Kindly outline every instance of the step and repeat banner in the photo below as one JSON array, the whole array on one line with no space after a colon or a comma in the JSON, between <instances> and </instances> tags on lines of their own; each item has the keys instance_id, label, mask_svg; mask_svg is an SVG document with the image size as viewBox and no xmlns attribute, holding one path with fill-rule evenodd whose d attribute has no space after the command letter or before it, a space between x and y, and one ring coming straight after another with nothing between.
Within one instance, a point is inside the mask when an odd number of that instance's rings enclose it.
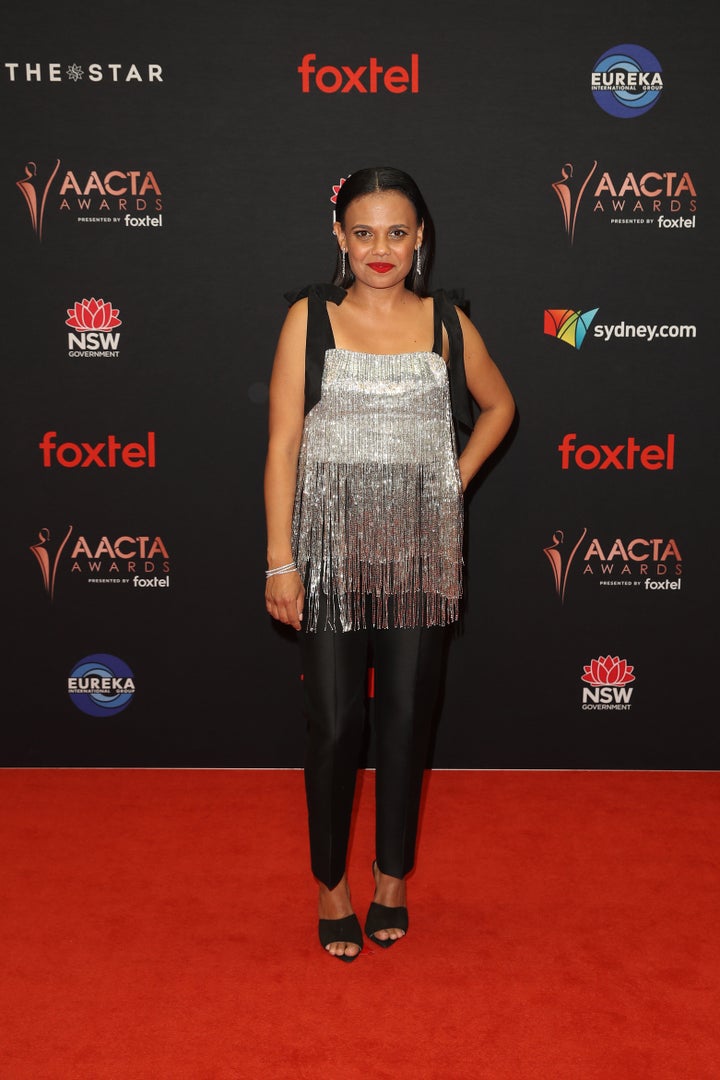
<instances>
[{"instance_id":1,"label":"step and repeat banner","mask_svg":"<svg viewBox=\"0 0 720 1080\"><path fill-rule=\"evenodd\" d=\"M269 373L289 290L331 277L333 193L349 172L368 165L391 164L415 176L436 219L438 257L433 283L461 297L517 398L514 429L467 495L466 613L451 643L432 760L435 767L704 769L720 767L713 669L718 597L715 568L718 363L714 328L717 202L714 91L718 15L710 3L652 9L624 4L558 3L533 16L512 2L492 8L464 1L430 12L410 4L331 8L316 1L248 7L222 0L199 4L114 5L101 1L91 6L17 5L5 15L0 58L3 134L0 206L3 246L5 704L1 738L3 766L295 767L302 764L301 674L295 636L272 624L265 613L262 487Z\"/></svg>"}]
</instances>

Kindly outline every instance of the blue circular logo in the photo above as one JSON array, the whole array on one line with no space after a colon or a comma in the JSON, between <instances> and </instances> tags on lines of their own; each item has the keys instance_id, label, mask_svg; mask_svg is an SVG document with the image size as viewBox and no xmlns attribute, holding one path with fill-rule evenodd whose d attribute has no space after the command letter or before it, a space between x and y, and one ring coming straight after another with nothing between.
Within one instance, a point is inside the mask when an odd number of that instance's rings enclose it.
<instances>
[{"instance_id":1,"label":"blue circular logo","mask_svg":"<svg viewBox=\"0 0 720 1080\"><path fill-rule=\"evenodd\" d=\"M131 702L135 689L133 673L126 663L118 658L108 654L93 654L82 659L73 668L68 679L68 691L71 700L76 707L88 715L95 717L112 717L126 708Z\"/></svg>"},{"instance_id":2,"label":"blue circular logo","mask_svg":"<svg viewBox=\"0 0 720 1080\"><path fill-rule=\"evenodd\" d=\"M593 69L591 87L596 102L608 114L621 118L632 118L640 116L649 111L656 103L663 89L662 70L657 58L648 50L641 46L632 44L622 44L608 50L599 57Z\"/></svg>"}]
</instances>

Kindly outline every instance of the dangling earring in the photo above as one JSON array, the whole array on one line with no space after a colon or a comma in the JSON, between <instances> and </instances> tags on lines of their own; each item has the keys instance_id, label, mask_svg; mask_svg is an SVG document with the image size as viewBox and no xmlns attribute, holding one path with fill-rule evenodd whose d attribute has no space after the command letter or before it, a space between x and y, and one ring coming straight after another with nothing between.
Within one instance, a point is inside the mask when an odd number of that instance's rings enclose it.
<instances>
[{"instance_id":1,"label":"dangling earring","mask_svg":"<svg viewBox=\"0 0 720 1080\"><path fill-rule=\"evenodd\" d=\"M341 249L341 259L342 277L344 280L346 273L346 253L345 249Z\"/></svg>"},{"instance_id":2,"label":"dangling earring","mask_svg":"<svg viewBox=\"0 0 720 1080\"><path fill-rule=\"evenodd\" d=\"M422 265L421 248L416 248L416 272L418 276L421 276L422 270Z\"/></svg>"}]
</instances>

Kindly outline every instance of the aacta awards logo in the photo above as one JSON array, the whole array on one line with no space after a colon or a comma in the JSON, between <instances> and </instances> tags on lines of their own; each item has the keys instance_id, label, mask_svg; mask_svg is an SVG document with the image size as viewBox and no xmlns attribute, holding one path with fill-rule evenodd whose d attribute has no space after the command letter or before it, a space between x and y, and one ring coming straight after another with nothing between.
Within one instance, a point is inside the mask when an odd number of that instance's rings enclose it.
<instances>
[{"instance_id":1,"label":"aacta awards logo","mask_svg":"<svg viewBox=\"0 0 720 1080\"><path fill-rule=\"evenodd\" d=\"M550 565L555 591L562 605L565 600L570 574L587 582L614 589L616 593L629 588L641 589L643 593L675 593L681 590L683 565L679 544L675 538L647 537L592 537L588 540L588 530L585 526L575 537L567 537L563 529L553 531L551 542L542 549Z\"/></svg>"},{"instance_id":2,"label":"aacta awards logo","mask_svg":"<svg viewBox=\"0 0 720 1080\"><path fill-rule=\"evenodd\" d=\"M95 718L111 718L124 710L132 700L136 689L133 672L125 662L117 657L109 654L100 653L87 656L76 663L70 673L67 687L70 700L82 712Z\"/></svg>"},{"instance_id":3,"label":"aacta awards logo","mask_svg":"<svg viewBox=\"0 0 720 1080\"><path fill-rule=\"evenodd\" d=\"M565 162L560 169L560 176L550 184L560 204L564 228L570 243L574 243L579 211L582 205L584 214L592 209L593 215L609 224L616 225L630 224L652 226L665 232L672 229L695 229L698 193L689 171L629 171L623 174L605 171L598 175L598 162L594 161L587 171L577 169L572 162Z\"/></svg>"},{"instance_id":4,"label":"aacta awards logo","mask_svg":"<svg viewBox=\"0 0 720 1080\"><path fill-rule=\"evenodd\" d=\"M664 86L659 61L650 51L640 45L624 44L613 47L602 54L596 62L591 77L591 89L596 103L607 113L615 117L626 119L638 117L645 114L656 105Z\"/></svg>"},{"instance_id":5,"label":"aacta awards logo","mask_svg":"<svg viewBox=\"0 0 720 1080\"><path fill-rule=\"evenodd\" d=\"M586 710L611 710L626 711L630 709L633 690L628 684L635 681L634 667L617 656L606 655L597 657L583 667L582 708Z\"/></svg>"},{"instance_id":6,"label":"aacta awards logo","mask_svg":"<svg viewBox=\"0 0 720 1080\"><path fill-rule=\"evenodd\" d=\"M80 301L76 301L72 307L67 309L66 325L73 329L68 334L68 357L118 357L120 334L114 331L123 324L119 316L119 309L112 306L111 302L103 299L85 298Z\"/></svg>"},{"instance_id":7,"label":"aacta awards logo","mask_svg":"<svg viewBox=\"0 0 720 1080\"><path fill-rule=\"evenodd\" d=\"M56 159L54 164L42 165L32 160L25 163L23 176L15 182L23 197L29 214L31 226L38 239L42 241L46 215L51 205L55 211L74 218L79 223L115 224L128 228L158 228L163 226L163 193L152 170L92 170L82 173L69 170L62 173L60 159Z\"/></svg>"},{"instance_id":8,"label":"aacta awards logo","mask_svg":"<svg viewBox=\"0 0 720 1080\"><path fill-rule=\"evenodd\" d=\"M158 535L121 535L117 536L80 534L72 541L73 529L72 525L54 541L50 528L39 529L37 541L29 546L39 566L45 591L50 600L54 599L58 571L61 567L67 581L68 573L71 580L93 585L129 585L141 591L170 588L170 555L165 541Z\"/></svg>"},{"instance_id":9,"label":"aacta awards logo","mask_svg":"<svg viewBox=\"0 0 720 1080\"><path fill-rule=\"evenodd\" d=\"M122 466L134 469L156 467L156 436L154 431L148 432L145 443L138 442L122 443L111 433L105 441L93 444L85 442L77 443L66 441L57 443L58 432L53 430L45 433L37 446L41 450L43 467L50 468L56 465L66 468L88 468L92 466L102 468L114 468Z\"/></svg>"}]
</instances>

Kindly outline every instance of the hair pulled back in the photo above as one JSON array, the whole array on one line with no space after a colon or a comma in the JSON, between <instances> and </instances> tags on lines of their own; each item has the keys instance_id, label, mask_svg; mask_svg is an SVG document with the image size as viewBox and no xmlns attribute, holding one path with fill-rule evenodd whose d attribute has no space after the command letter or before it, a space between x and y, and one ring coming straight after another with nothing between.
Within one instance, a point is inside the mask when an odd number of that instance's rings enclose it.
<instances>
[{"instance_id":1,"label":"hair pulled back","mask_svg":"<svg viewBox=\"0 0 720 1080\"><path fill-rule=\"evenodd\" d=\"M434 225L427 206L418 186L410 175L398 169L390 167L373 167L359 170L348 177L339 189L336 200L336 219L343 227L348 206L356 199L366 195L387 192L397 192L405 196L415 208L418 224L423 223L423 236L422 245L413 260L412 268L405 280L405 286L419 296L427 295L427 286L435 256L435 234ZM348 264L343 275L342 258L339 248L332 284L347 288L354 282L354 276ZM418 254L421 262L422 272L418 272Z\"/></svg>"}]
</instances>

